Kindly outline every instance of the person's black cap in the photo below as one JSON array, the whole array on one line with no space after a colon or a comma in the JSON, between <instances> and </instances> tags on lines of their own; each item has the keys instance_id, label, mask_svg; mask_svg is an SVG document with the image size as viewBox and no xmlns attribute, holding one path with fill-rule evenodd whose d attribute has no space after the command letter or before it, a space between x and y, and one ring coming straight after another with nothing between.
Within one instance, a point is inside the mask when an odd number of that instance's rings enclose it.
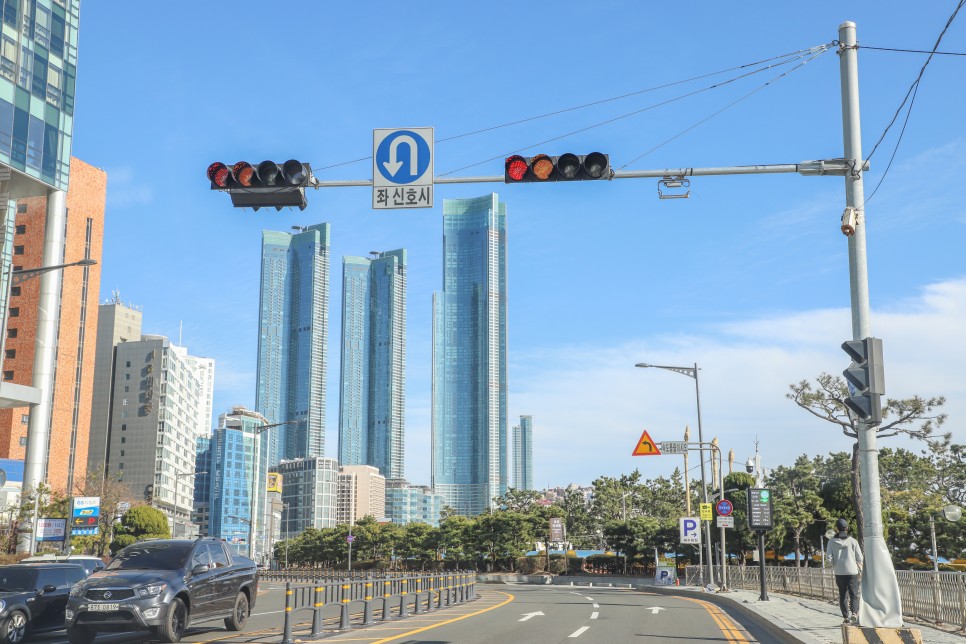
<instances>
[{"instance_id":1,"label":"person's black cap","mask_svg":"<svg viewBox=\"0 0 966 644\"><path fill-rule=\"evenodd\" d=\"M837 530L842 531L848 531L848 525L847 521L843 518L839 518L836 523Z\"/></svg>"}]
</instances>

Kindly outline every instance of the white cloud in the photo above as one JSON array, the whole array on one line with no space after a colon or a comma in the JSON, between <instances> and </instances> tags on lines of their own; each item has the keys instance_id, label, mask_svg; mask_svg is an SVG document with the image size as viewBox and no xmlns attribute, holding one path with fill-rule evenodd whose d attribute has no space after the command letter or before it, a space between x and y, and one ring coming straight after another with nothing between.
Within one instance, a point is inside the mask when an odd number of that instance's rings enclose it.
<instances>
[{"instance_id":1,"label":"white cloud","mask_svg":"<svg viewBox=\"0 0 966 644\"><path fill-rule=\"evenodd\" d=\"M826 309L791 313L722 325L702 335L645 338L614 346L547 347L511 355L511 423L520 414L534 415L535 479L538 486L589 482L599 475L614 475L640 468L647 477L664 475L683 463L679 457L630 457L641 431L647 428L655 440L680 440L686 424L692 427L692 440L698 439L694 381L678 373L633 367L638 362L677 366L699 365L704 438L719 437L726 454L733 447L739 463L752 454L757 436L767 466L788 463L801 453L817 454L848 449L850 444L837 429L806 414L785 397L789 384L826 372L838 374L849 362L839 345L852 334L848 309ZM966 326L966 278L927 285L918 297L892 303L872 313L873 335L883 338L887 397L945 395L950 419L944 429L953 432L956 442L966 441L961 419L966 415L966 383L961 376L961 365L966 363L966 343L962 343L962 331ZM883 444L913 447L906 439L890 439Z\"/></svg>"}]
</instances>

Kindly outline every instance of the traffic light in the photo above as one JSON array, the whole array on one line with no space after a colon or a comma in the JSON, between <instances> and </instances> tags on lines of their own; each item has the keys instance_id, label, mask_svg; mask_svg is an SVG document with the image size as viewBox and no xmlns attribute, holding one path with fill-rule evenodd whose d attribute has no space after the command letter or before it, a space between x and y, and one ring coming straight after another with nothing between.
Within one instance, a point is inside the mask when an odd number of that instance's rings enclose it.
<instances>
[{"instance_id":1,"label":"traffic light","mask_svg":"<svg viewBox=\"0 0 966 644\"><path fill-rule=\"evenodd\" d=\"M229 191L234 207L250 207L257 211L260 207L273 207L277 210L294 206L303 211L307 205L303 188L316 184L310 165L296 160L289 160L281 164L270 161L264 161L256 165L244 161L240 161L230 166L218 161L208 166L207 174L212 190Z\"/></svg>"},{"instance_id":2,"label":"traffic light","mask_svg":"<svg viewBox=\"0 0 966 644\"><path fill-rule=\"evenodd\" d=\"M851 396L844 401L847 407L861 419L876 425L882 421L881 396L884 392L884 375L881 339L868 337L861 340L843 342L842 347L854 361L854 365L842 372L850 386Z\"/></svg>"},{"instance_id":3,"label":"traffic light","mask_svg":"<svg viewBox=\"0 0 966 644\"><path fill-rule=\"evenodd\" d=\"M613 175L609 162L609 156L598 152L593 152L586 155L578 155L570 153L552 157L544 154L528 157L514 155L506 158L504 183L545 182L558 181L610 180Z\"/></svg>"},{"instance_id":4,"label":"traffic light","mask_svg":"<svg viewBox=\"0 0 966 644\"><path fill-rule=\"evenodd\" d=\"M145 486L144 495L144 499L146 503L150 504L153 502L154 494L154 484L149 484Z\"/></svg>"}]
</instances>

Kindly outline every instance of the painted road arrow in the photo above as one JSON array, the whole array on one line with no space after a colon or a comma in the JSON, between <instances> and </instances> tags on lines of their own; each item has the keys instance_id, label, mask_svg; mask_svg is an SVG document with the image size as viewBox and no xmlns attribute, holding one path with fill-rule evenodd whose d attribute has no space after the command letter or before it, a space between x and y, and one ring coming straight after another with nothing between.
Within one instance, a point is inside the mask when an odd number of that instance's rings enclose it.
<instances>
[{"instance_id":1,"label":"painted road arrow","mask_svg":"<svg viewBox=\"0 0 966 644\"><path fill-rule=\"evenodd\" d=\"M546 616L541 610L536 612L528 613L523 614L522 618L518 620L522 622L530 619L535 616Z\"/></svg>"},{"instance_id":2,"label":"painted road arrow","mask_svg":"<svg viewBox=\"0 0 966 644\"><path fill-rule=\"evenodd\" d=\"M646 607L646 609L650 610L652 614L659 614L659 611L667 609L660 607Z\"/></svg>"}]
</instances>

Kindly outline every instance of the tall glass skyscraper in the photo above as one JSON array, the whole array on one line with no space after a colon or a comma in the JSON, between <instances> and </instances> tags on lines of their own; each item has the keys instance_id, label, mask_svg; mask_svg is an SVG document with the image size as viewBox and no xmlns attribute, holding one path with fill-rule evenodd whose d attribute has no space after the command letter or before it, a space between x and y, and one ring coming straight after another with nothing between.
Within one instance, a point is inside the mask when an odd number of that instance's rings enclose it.
<instances>
[{"instance_id":1,"label":"tall glass skyscraper","mask_svg":"<svg viewBox=\"0 0 966 644\"><path fill-rule=\"evenodd\" d=\"M324 457L328 307L330 225L325 223L303 228L297 234L263 230L260 299L256 408L271 424L298 421L269 430L269 456L272 466L285 459Z\"/></svg>"},{"instance_id":2,"label":"tall glass skyscraper","mask_svg":"<svg viewBox=\"0 0 966 644\"><path fill-rule=\"evenodd\" d=\"M513 487L518 490L533 490L532 437L532 415L520 415L520 425L513 427Z\"/></svg>"},{"instance_id":3,"label":"tall glass skyscraper","mask_svg":"<svg viewBox=\"0 0 966 644\"><path fill-rule=\"evenodd\" d=\"M381 475L387 478L403 478L404 464L405 344L406 336L406 250L373 253L373 258L347 257L343 258L343 288L339 452L339 460L342 465L368 465L378 468Z\"/></svg>"},{"instance_id":4,"label":"tall glass skyscraper","mask_svg":"<svg viewBox=\"0 0 966 644\"><path fill-rule=\"evenodd\" d=\"M443 497L445 504L462 514L471 515L482 513L491 506L493 497L504 495L507 489L507 390L506 206L495 194L473 199L443 200L443 290L434 294L433 350L432 487Z\"/></svg>"}]
</instances>

